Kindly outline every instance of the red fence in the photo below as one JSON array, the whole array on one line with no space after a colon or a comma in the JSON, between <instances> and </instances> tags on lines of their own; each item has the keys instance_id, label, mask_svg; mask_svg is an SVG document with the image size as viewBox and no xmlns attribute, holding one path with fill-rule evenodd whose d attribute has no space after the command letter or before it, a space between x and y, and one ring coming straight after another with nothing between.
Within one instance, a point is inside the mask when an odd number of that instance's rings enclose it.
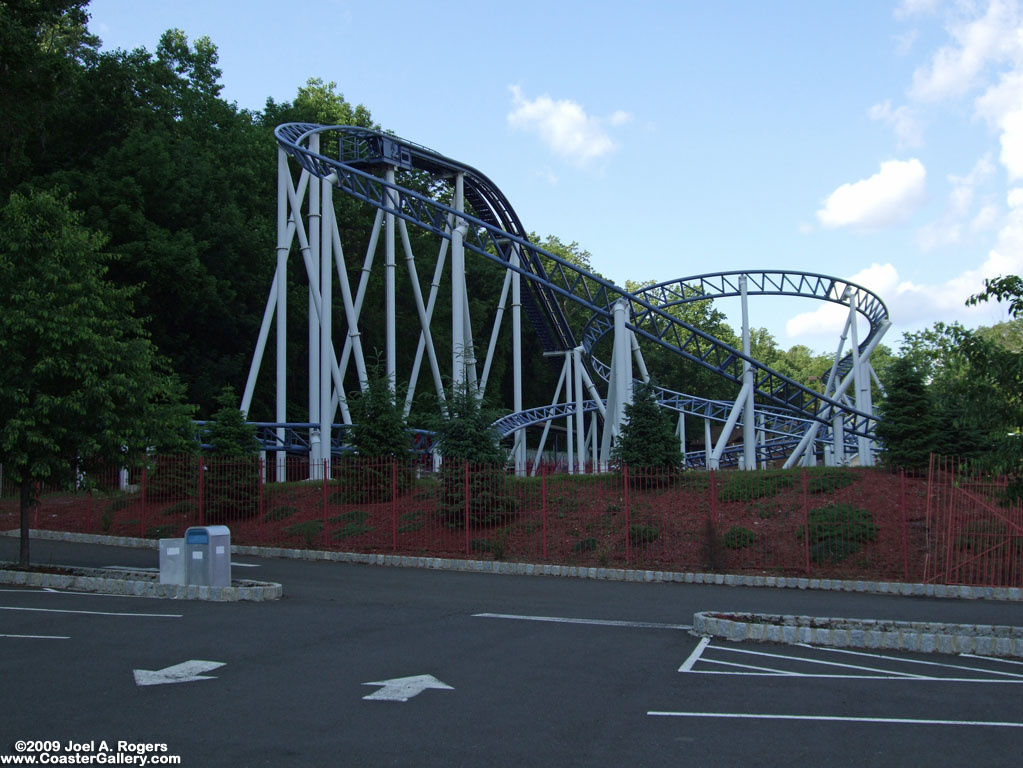
<instances>
[{"instance_id":1,"label":"red fence","mask_svg":"<svg viewBox=\"0 0 1023 768\"><path fill-rule=\"evenodd\" d=\"M1018 500L1013 501L1008 498L1006 480L980 476L971 472L969 467L952 459L932 457L929 474L926 525L928 546L924 577L929 582L1018 587L1023 585L1023 507Z\"/></svg>"},{"instance_id":2,"label":"red fence","mask_svg":"<svg viewBox=\"0 0 1023 768\"><path fill-rule=\"evenodd\" d=\"M297 462L288 466L286 482L270 482L274 469L258 461L187 457L159 457L129 477L129 490L117 492L117 474L88 478L92 490L69 493L42 489L31 519L35 528L154 538L179 537L189 525L227 524L235 544L616 567L803 575L832 578L960 580L967 572L964 562L953 568L935 555L937 529L927 513L939 495L927 481L874 469L814 469L783 471L666 472L627 468L615 473L582 475L544 474L526 479L509 475L504 468L446 462L437 473L428 467L351 459L335 460L326 479L322 467ZM0 496L0 528L18 527L17 494Z\"/></svg>"}]
</instances>

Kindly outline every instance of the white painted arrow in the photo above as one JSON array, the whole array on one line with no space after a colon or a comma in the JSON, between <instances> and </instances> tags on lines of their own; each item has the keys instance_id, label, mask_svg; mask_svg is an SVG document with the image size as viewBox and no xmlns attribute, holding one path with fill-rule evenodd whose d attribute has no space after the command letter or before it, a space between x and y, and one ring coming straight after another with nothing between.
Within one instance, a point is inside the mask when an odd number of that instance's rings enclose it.
<instances>
[{"instance_id":1,"label":"white painted arrow","mask_svg":"<svg viewBox=\"0 0 1023 768\"><path fill-rule=\"evenodd\" d=\"M136 684L140 686L188 682L202 680L215 679L214 677L202 674L226 665L221 662L190 660L185 662L156 671L133 669Z\"/></svg>"},{"instance_id":2,"label":"white painted arrow","mask_svg":"<svg viewBox=\"0 0 1023 768\"><path fill-rule=\"evenodd\" d=\"M406 701L427 689L453 690L453 687L446 684L431 675L419 675L382 681L362 683L363 685L378 686L384 686L379 690L362 698L370 700Z\"/></svg>"}]
</instances>

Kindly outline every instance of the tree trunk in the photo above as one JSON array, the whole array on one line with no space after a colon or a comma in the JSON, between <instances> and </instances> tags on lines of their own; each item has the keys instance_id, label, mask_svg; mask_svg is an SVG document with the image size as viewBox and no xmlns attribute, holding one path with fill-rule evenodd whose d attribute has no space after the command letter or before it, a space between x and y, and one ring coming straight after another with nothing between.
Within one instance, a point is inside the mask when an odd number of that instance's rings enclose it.
<instances>
[{"instance_id":1,"label":"tree trunk","mask_svg":"<svg viewBox=\"0 0 1023 768\"><path fill-rule=\"evenodd\" d=\"M20 521L21 525L20 536L20 549L19 562L22 567L27 568L30 564L29 536L30 526L30 514L32 503L32 479L26 478L21 481L20 488Z\"/></svg>"}]
</instances>

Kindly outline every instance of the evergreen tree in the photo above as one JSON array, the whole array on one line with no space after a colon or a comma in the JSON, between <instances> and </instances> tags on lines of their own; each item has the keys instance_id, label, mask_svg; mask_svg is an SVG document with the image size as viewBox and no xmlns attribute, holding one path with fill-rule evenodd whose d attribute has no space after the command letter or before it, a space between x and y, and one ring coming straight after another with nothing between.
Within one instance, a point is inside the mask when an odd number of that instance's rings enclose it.
<instances>
[{"instance_id":1,"label":"evergreen tree","mask_svg":"<svg viewBox=\"0 0 1023 768\"><path fill-rule=\"evenodd\" d=\"M879 405L879 419L875 434L883 446L883 458L890 466L910 469L926 468L931 453L940 450L939 437L939 423L934 405L918 368L907 357L894 360L889 370L886 399Z\"/></svg>"},{"instance_id":2,"label":"evergreen tree","mask_svg":"<svg viewBox=\"0 0 1023 768\"><path fill-rule=\"evenodd\" d=\"M612 451L612 459L620 464L637 467L660 467L679 469L683 463L679 440L675 433L669 415L657 405L653 383L636 385L632 403L625 406L626 421Z\"/></svg>"},{"instance_id":3,"label":"evergreen tree","mask_svg":"<svg viewBox=\"0 0 1023 768\"><path fill-rule=\"evenodd\" d=\"M210 447L208 451L211 455L225 457L251 457L259 452L260 446L255 433L255 428L246 421L246 414L237 407L237 398L231 386L224 386L217 399L219 408L214 414L212 422L207 432L206 439Z\"/></svg>"},{"instance_id":4,"label":"evergreen tree","mask_svg":"<svg viewBox=\"0 0 1023 768\"><path fill-rule=\"evenodd\" d=\"M407 461L411 447L411 441L400 400L391 388L390 383L378 366L370 370L367 390L348 396L353 422L348 437L359 457L369 459L392 457L402 462Z\"/></svg>"}]
</instances>

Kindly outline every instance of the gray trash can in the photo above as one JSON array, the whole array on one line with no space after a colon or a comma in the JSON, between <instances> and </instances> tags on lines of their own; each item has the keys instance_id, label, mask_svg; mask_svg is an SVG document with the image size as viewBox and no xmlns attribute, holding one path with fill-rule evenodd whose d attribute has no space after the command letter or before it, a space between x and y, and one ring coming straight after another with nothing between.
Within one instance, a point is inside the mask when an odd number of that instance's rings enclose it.
<instances>
[{"instance_id":1,"label":"gray trash can","mask_svg":"<svg viewBox=\"0 0 1023 768\"><path fill-rule=\"evenodd\" d=\"M183 537L173 539L160 539L159 544L159 568L161 584L186 585L185 562L185 549Z\"/></svg>"},{"instance_id":2,"label":"gray trash can","mask_svg":"<svg viewBox=\"0 0 1023 768\"><path fill-rule=\"evenodd\" d=\"M225 587L231 585L230 556L230 532L228 527L221 525L200 527L191 527L185 530L185 567L187 584L192 585Z\"/></svg>"}]
</instances>

